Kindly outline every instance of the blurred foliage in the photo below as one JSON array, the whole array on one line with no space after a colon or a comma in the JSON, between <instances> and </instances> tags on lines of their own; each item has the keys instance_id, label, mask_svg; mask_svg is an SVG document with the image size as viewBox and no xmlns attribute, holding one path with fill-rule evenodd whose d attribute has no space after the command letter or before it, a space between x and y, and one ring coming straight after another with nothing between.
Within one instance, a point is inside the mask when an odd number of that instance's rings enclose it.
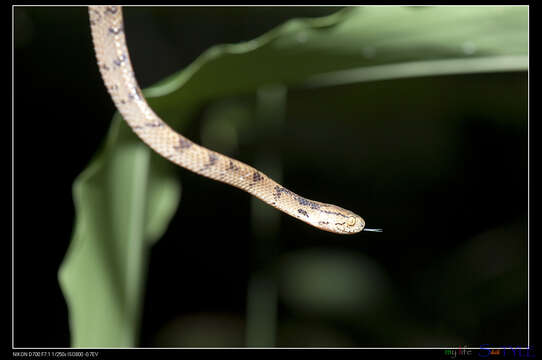
<instances>
[{"instance_id":1,"label":"blurred foliage","mask_svg":"<svg viewBox=\"0 0 542 360\"><path fill-rule=\"evenodd\" d=\"M487 96L487 83L475 85L458 79L435 80L409 77L432 74L418 71L426 67L440 74L437 61L453 61L449 73L461 73L527 70L527 7L352 7L323 18L291 20L253 40L237 44L213 46L184 69L143 91L153 109L170 125L182 133L205 107L202 141L216 150L245 157L239 150L254 141L277 145L286 169L313 168L315 173L327 168L318 179L335 185L327 197L352 195L345 205L363 204L372 210L369 227L383 226L388 233L377 239L388 243L390 252L398 239L415 242L421 228L447 224L425 224L431 210L419 217L412 209L413 200L427 189L462 180L455 172L455 158L464 139L455 120L471 107L491 110L482 114L507 129L512 127L521 132L526 128L521 95L516 99ZM428 346L459 345L470 336L450 329L475 329L495 313L486 312L488 302L497 302L525 273L520 254L506 267L490 271L492 264L477 263L476 255L500 237L507 245L509 225L505 225L474 237L464 248L457 247L445 261L427 265L401 285L418 284L408 298L401 297L402 289L392 283L393 268L383 269L384 256L404 256L400 261L408 261L408 253L388 254L383 247L380 259L363 255L363 249L343 249L329 246L315 247L323 235L312 232L296 243L300 249L269 259L283 309L279 314L276 346L326 346L373 345ZM149 247L161 237L178 207L180 186L175 167L149 150L116 114L103 148L76 181L73 190L77 215L72 242L58 276L68 304L73 346L137 346ZM243 320L231 315L200 314L174 320L155 337L157 346L242 346ZM287 117L297 119L284 126L289 130L271 133L265 140L250 131L258 103L250 96L270 83L294 89L288 94ZM467 283L463 294L434 293L432 286L425 293L423 283L452 283L459 277ZM526 299L524 283L500 306L516 306ZM379 207L373 194L393 193L395 200ZM427 306L427 318L418 318L414 309ZM193 231L175 241L190 242L196 239ZM472 277L468 265L475 262L481 269ZM496 248L492 258L508 254L506 248ZM407 79L363 85L364 81L373 80ZM506 124L507 115L521 120L519 124ZM447 313L451 318L431 316L431 311ZM454 316L455 311L470 309L469 315ZM456 270L464 268L466 273L457 278ZM493 92L506 91L496 83ZM521 254L513 240L509 246ZM409 301L417 302L408 312ZM432 206L430 198L422 206ZM440 241L435 231L433 242Z\"/></svg>"}]
</instances>

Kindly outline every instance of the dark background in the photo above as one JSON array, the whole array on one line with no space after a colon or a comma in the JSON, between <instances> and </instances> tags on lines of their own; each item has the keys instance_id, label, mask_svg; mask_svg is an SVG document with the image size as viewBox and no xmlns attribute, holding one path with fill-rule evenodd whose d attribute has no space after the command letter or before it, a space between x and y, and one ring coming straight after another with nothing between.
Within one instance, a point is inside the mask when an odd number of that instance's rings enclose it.
<instances>
[{"instance_id":1,"label":"dark background","mask_svg":"<svg viewBox=\"0 0 542 360\"><path fill-rule=\"evenodd\" d=\"M282 160L284 185L308 197L352 209L364 216L369 226L385 228L383 234L366 233L346 238L318 231L285 216L280 216L280 239L261 255L249 224L250 198L241 191L179 169L183 190L180 207L164 237L151 250L140 346L244 346L247 288L252 272L269 268L279 287L277 346L396 346L527 345L527 73L508 73L425 77L288 92L286 120L277 137L266 140ZM15 169L14 220L14 344L18 347L69 347L68 313L57 279L57 271L69 244L74 220L72 184L76 176L85 168L107 133L114 108L99 77L91 45L86 8L14 8L14 146ZM189 64L210 45L250 40L291 17L325 15L338 9L322 7L284 8L235 8L128 9L126 14L132 61L142 87L146 87ZM289 295L284 278L300 259L309 259L315 264L331 262L365 264L382 276L386 295L379 306L353 320L318 308ZM199 142L206 108L202 108L199 118L193 121L186 135ZM258 144L245 143L234 156L251 164ZM190 331L194 342L172 342L176 335L187 340Z\"/></svg>"}]
</instances>

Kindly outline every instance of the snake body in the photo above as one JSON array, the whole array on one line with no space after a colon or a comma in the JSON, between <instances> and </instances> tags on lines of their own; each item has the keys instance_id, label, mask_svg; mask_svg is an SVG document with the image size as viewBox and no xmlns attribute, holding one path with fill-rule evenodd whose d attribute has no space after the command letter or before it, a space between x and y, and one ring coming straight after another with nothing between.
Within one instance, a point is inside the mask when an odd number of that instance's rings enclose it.
<instances>
[{"instance_id":1,"label":"snake body","mask_svg":"<svg viewBox=\"0 0 542 360\"><path fill-rule=\"evenodd\" d=\"M337 206L307 199L285 188L261 172L246 164L198 145L175 131L156 115L145 100L135 77L126 43L121 6L89 6L89 12L91 30L97 61L102 78L111 97L122 116L135 133L150 147L165 158L182 167L201 175L236 187L245 191L289 215L322 230L340 234L353 234L363 230L366 223L361 217L350 211Z\"/></svg>"}]
</instances>

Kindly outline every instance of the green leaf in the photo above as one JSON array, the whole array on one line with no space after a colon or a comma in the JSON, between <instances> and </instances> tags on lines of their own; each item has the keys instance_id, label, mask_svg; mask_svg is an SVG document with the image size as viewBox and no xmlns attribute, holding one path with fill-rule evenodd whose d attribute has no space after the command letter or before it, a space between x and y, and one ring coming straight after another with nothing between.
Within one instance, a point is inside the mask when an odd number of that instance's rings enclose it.
<instances>
[{"instance_id":1,"label":"green leaf","mask_svg":"<svg viewBox=\"0 0 542 360\"><path fill-rule=\"evenodd\" d=\"M314 19L294 19L249 42L212 47L185 69L143 92L154 110L173 127L180 131L198 109L210 101L223 97L252 92L266 83L282 83L288 86L306 87L335 85L344 83L446 73L522 70L527 69L527 7L438 7L434 8L384 7L356 7L344 9L328 17ZM73 192L76 210L75 229L70 247L59 272L59 280L69 308L72 345L81 347L134 346L137 340L149 247L162 236L179 203L181 189L172 164L155 154L139 140L116 113L103 148L74 182ZM188 238L178 241L192 241Z\"/></svg>"},{"instance_id":2,"label":"green leaf","mask_svg":"<svg viewBox=\"0 0 542 360\"><path fill-rule=\"evenodd\" d=\"M72 345L88 347L134 346L141 308L142 291L149 245L163 234L178 204L180 196L180 185L167 166L149 151L147 147L131 134L120 117L116 115L103 150L74 182L73 191L77 217L71 245L59 272L59 279L69 307Z\"/></svg>"}]
</instances>

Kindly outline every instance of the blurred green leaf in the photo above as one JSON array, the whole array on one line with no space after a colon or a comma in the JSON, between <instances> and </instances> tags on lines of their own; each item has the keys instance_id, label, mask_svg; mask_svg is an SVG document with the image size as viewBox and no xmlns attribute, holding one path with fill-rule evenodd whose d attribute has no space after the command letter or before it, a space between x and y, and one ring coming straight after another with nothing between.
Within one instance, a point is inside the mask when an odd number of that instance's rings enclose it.
<instances>
[{"instance_id":1,"label":"blurred green leaf","mask_svg":"<svg viewBox=\"0 0 542 360\"><path fill-rule=\"evenodd\" d=\"M238 44L229 44L212 47L186 69L168 78L169 86L151 87L148 91L149 96L158 96L170 91L172 96L181 96L188 101L202 102L218 97L253 91L261 84L281 82L291 86L309 83L323 75L330 76L335 72L377 66L439 60L464 59L470 61L455 72L489 71L493 69L518 70L527 70L527 19L528 7L467 7L437 7L416 11L409 7L350 7L324 18L312 19L294 19L252 41ZM490 63L486 66L480 66L479 62L471 62L476 58L482 58ZM394 73L387 78L396 78L398 74ZM386 75L379 75L379 79L386 79ZM433 71L439 73L440 69L433 67ZM499 59L510 63L504 65Z\"/></svg>"},{"instance_id":2,"label":"blurred green leaf","mask_svg":"<svg viewBox=\"0 0 542 360\"><path fill-rule=\"evenodd\" d=\"M367 317L378 308L386 303L390 291L388 279L379 265L364 255L330 249L319 249L316 248L290 253L284 257L280 263L280 289L281 297L288 306L302 312L343 317L347 319L359 316Z\"/></svg>"},{"instance_id":3,"label":"blurred green leaf","mask_svg":"<svg viewBox=\"0 0 542 360\"><path fill-rule=\"evenodd\" d=\"M338 84L344 81L344 71L394 64L417 64L417 70L426 61L479 58L489 61L480 68L480 62L467 62L453 71L480 71L527 69L527 7L444 7L417 9L405 7L355 7L342 10L331 16L315 19L294 19L254 40L239 44L212 47L185 69L144 91L152 108L170 125L180 131L201 106L213 99L250 92L267 83L281 83L291 86L305 86L321 80L318 76L327 76L324 85L333 84L333 78L339 71ZM68 304L73 346L135 346L137 339L147 258L150 245L163 234L178 205L180 194L180 185L174 173L175 167L149 150L130 130L117 113L103 148L73 184L76 218L72 242L59 272L59 280ZM416 76L420 74L408 67L398 76ZM366 76L357 74L353 81L365 81ZM379 71L377 79L386 79L386 71ZM389 71L390 77L398 77L397 71ZM438 66L432 66L433 71L438 72Z\"/></svg>"},{"instance_id":4,"label":"blurred green leaf","mask_svg":"<svg viewBox=\"0 0 542 360\"><path fill-rule=\"evenodd\" d=\"M155 159L156 155L150 153L147 147L133 136L123 124L117 113L104 147L83 173L74 181L73 192L77 216L72 242L59 272L59 279L69 307L73 346L97 347L116 346L133 346L137 332L142 295L142 288L149 245L163 234L177 206L180 195L180 186L171 173L171 169Z\"/></svg>"}]
</instances>

